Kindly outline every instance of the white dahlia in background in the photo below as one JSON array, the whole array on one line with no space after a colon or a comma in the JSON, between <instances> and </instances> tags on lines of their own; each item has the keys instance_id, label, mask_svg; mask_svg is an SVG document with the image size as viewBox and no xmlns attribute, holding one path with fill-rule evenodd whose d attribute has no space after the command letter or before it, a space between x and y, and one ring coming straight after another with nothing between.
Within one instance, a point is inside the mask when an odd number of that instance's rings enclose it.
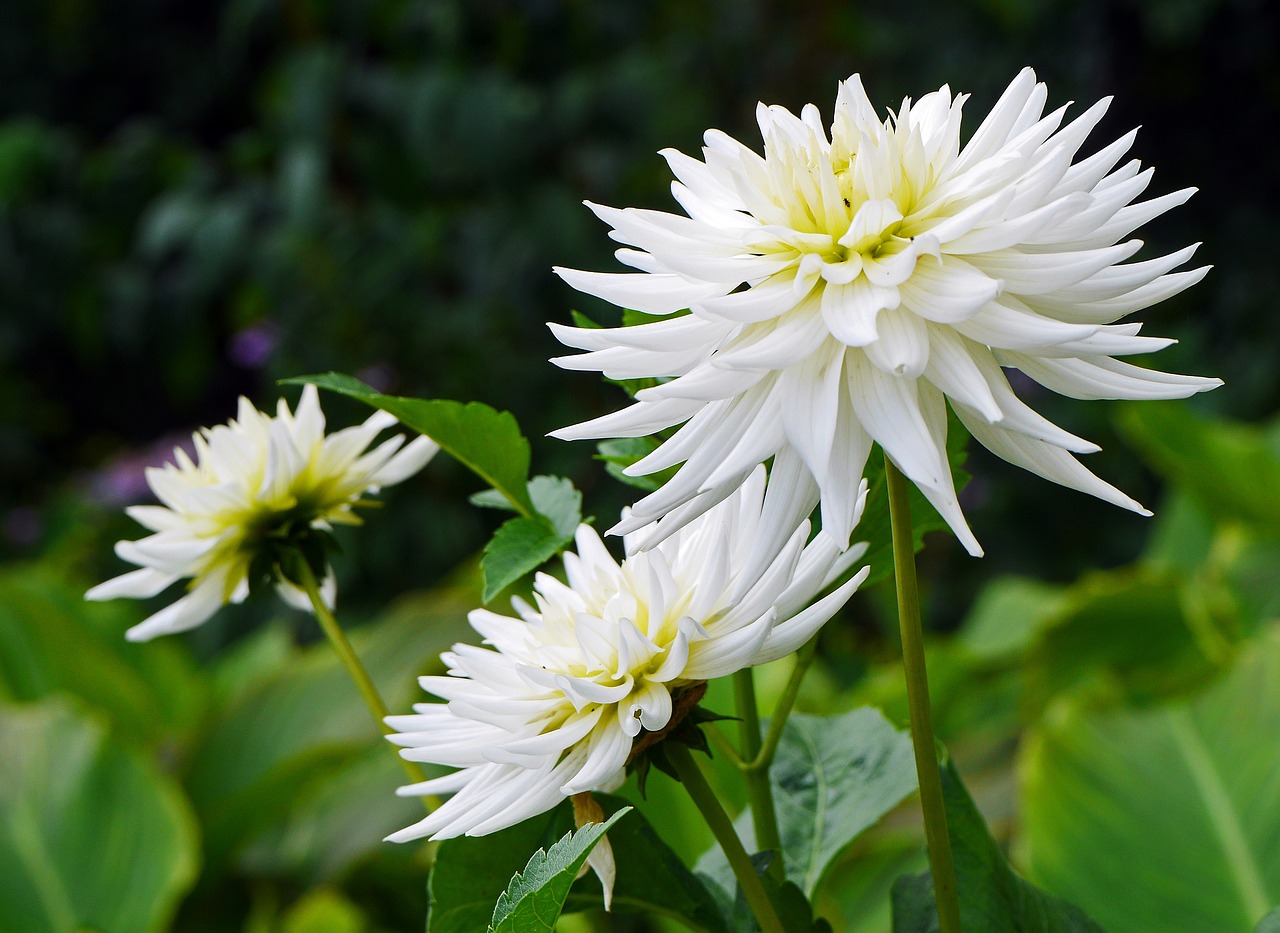
<instances>
[{"instance_id":1,"label":"white dahlia in background","mask_svg":"<svg viewBox=\"0 0 1280 933\"><path fill-rule=\"evenodd\" d=\"M1001 367L1015 368L1051 390L1076 398L1174 398L1212 389L1220 380L1154 372L1114 359L1164 348L1170 340L1137 335L1141 325L1112 323L1197 283L1208 267L1173 273L1196 249L1126 264L1142 244L1122 237L1192 195L1192 188L1133 204L1152 178L1135 160L1116 166L1135 138L1133 132L1073 165L1073 158L1110 103L1104 99L1064 126L1064 107L1043 116L1047 93L1029 68L1018 75L967 143L961 146L961 96L944 87L880 120L855 76L840 86L829 134L812 104L797 117L781 107L758 107L764 156L717 131L707 132L702 162L669 149L663 153L676 177L672 192L688 216L589 205L626 245L616 256L639 273L611 274L557 269L569 285L615 304L656 315L692 312L639 326L594 330L551 325L561 342L590 352L554 361L565 368L600 371L610 378L660 377L626 409L554 433L566 439L643 436L683 423L673 437L627 471L639 476L684 463L667 485L641 500L615 531L626 533L669 515L642 543L644 547L728 494L757 464L773 456L775 472L795 476L794 514L806 514L820 499L823 527L844 541L853 527L855 489L874 441L923 492L973 555L982 553L957 504L944 446L947 401L975 438L995 454L1046 478L1138 512L1143 507L1090 472L1071 455L1099 449L1044 419L1015 397Z\"/></svg>"},{"instance_id":2,"label":"white dahlia in background","mask_svg":"<svg viewBox=\"0 0 1280 933\"><path fill-rule=\"evenodd\" d=\"M237 420L194 434L195 462L181 449L175 450L175 462L146 470L147 481L162 505L132 506L126 513L155 534L137 541L118 541L116 554L140 568L91 588L85 598L152 597L179 580L190 579L185 595L126 632L129 639L139 641L199 626L226 602L241 602L248 595L252 565L270 546L289 546L290 538L312 530L327 531L334 524L360 524L354 508L362 504L362 496L406 479L424 466L439 448L431 439L421 436L404 446L404 436L393 436L368 453L366 449L378 433L397 422L393 416L379 411L360 425L325 436L325 422L314 385L306 385L295 413L281 399L275 419L257 410L245 397L240 399ZM309 599L293 584L277 577L276 590L292 605L309 609ZM331 571L326 571L320 588L327 603L333 603L336 588Z\"/></svg>"},{"instance_id":3,"label":"white dahlia in background","mask_svg":"<svg viewBox=\"0 0 1280 933\"><path fill-rule=\"evenodd\" d=\"M866 567L811 606L814 597L853 564L865 546L843 550L825 533L808 542L809 522L800 523L757 573L747 575L764 509L765 473L759 466L732 495L653 548L616 563L591 527L579 526L576 552L563 555L567 584L543 573L536 576L536 607L514 600L519 619L478 608L468 618L489 648L460 644L444 656L450 675L421 677L423 689L449 702L416 704L414 714L387 718L404 758L459 768L446 776L399 789L402 795L453 793L453 797L423 820L387 838L393 841L489 834L550 809L567 796L619 787L637 738L672 726L674 694L705 681L783 657L807 642L866 578Z\"/></svg>"}]
</instances>

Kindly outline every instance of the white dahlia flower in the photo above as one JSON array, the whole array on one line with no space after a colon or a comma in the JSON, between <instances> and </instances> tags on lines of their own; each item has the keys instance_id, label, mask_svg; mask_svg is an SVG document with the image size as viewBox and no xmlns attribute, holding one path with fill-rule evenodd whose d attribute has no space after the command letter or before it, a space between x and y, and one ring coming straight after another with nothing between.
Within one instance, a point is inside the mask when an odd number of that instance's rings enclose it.
<instances>
[{"instance_id":1,"label":"white dahlia flower","mask_svg":"<svg viewBox=\"0 0 1280 933\"><path fill-rule=\"evenodd\" d=\"M1208 267L1172 273L1194 253L1194 246L1158 258L1126 263L1142 246L1129 232L1191 196L1191 188L1132 204L1152 179L1135 160L1116 165L1135 139L1133 132L1073 164L1079 149L1110 103L1104 99L1064 126L1064 107L1043 116L1047 93L1029 68L1018 75L967 143L961 145L961 96L944 87L880 120L856 75L840 86L829 133L811 104L798 117L781 107L758 107L764 156L717 131L708 131L701 161L671 150L663 152L676 178L672 192L687 215L589 205L624 245L617 258L640 272L612 274L556 269L569 285L623 307L671 318L637 326L592 330L550 325L564 344L590 352L554 360L565 369L598 370L610 378L660 378L626 409L554 433L566 439L643 436L683 423L683 428L628 471L639 476L684 463L667 485L641 500L615 531L624 534L669 515L642 543L645 547L724 496L766 458L798 477L797 515L821 502L822 527L846 541L853 526L855 489L874 441L922 491L973 555L982 553L958 506L945 453L945 398L973 436L993 453L1042 477L1142 513L1141 505L1092 474L1071 455L1099 449L1046 420L1015 397L1001 367L1016 368L1048 389L1077 398L1174 398L1212 389L1218 379L1163 374L1115 359L1161 349L1173 341L1138 335L1140 324L1113 323L1197 283Z\"/></svg>"},{"instance_id":2,"label":"white dahlia flower","mask_svg":"<svg viewBox=\"0 0 1280 933\"><path fill-rule=\"evenodd\" d=\"M388 837L392 841L489 834L550 809L567 796L620 786L637 737L669 728L682 690L788 654L809 640L865 579L866 567L810 606L815 596L853 564L865 546L842 551L825 533L806 543L810 525L803 521L757 573L743 575L753 557L764 505L765 474L761 466L732 495L654 547L617 564L590 526L579 526L575 553L564 554L567 584L543 573L536 577L536 607L514 600L519 619L478 608L468 618L489 648L460 644L444 656L450 675L422 677L423 689L449 702L416 704L414 714L387 718L404 758L458 768L449 775L399 789L402 795L453 793L453 797L423 820Z\"/></svg>"},{"instance_id":3,"label":"white dahlia flower","mask_svg":"<svg viewBox=\"0 0 1280 933\"><path fill-rule=\"evenodd\" d=\"M281 399L275 419L257 410L246 398L240 398L237 420L194 434L195 462L181 449L175 450L175 462L147 470L147 481L162 505L132 506L125 511L154 534L137 541L118 541L115 553L140 568L91 588L85 598L152 597L179 580L190 579L185 595L126 632L129 640L140 641L197 627L227 602L242 602L249 592L251 568L269 546L288 546L290 537L313 530L327 532L333 524L360 524L355 510L364 495L404 480L422 468L439 448L431 439L421 436L404 446L404 436L393 436L368 453L366 449L378 433L397 422L393 416L379 411L360 425L325 436L325 422L314 385L306 385L295 413ZM289 604L309 609L309 599L294 585L277 576L276 589ZM325 571L321 588L325 601L332 605L336 588L331 570Z\"/></svg>"}]
</instances>

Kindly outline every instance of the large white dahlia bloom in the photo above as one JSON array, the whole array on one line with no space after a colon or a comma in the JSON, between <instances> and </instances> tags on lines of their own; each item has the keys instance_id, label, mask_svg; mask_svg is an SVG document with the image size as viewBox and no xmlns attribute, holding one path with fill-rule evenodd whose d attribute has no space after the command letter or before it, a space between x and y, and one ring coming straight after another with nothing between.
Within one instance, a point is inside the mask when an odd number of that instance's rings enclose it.
<instances>
[{"instance_id":1,"label":"large white dahlia bloom","mask_svg":"<svg viewBox=\"0 0 1280 933\"><path fill-rule=\"evenodd\" d=\"M295 413L281 399L274 419L241 397L236 420L194 433L195 461L180 448L175 451L175 462L147 470L147 481L161 504L129 507L127 513L154 534L137 541L118 541L115 553L141 568L104 582L86 593L88 600L153 596L182 579L191 579L185 595L127 631L129 640L139 641L200 626L225 602L242 602L249 593L251 567L271 537L307 529L329 530L333 524L359 524L361 520L354 510L365 495L406 479L422 468L439 448L430 438L420 437L405 445L403 435L394 436L366 452L376 435L397 422L393 416L379 411L360 425L325 435L325 421L314 385L306 385ZM309 600L296 586L279 578L276 589L289 604L309 609ZM325 572L320 590L330 605L336 596L332 571Z\"/></svg>"},{"instance_id":2,"label":"large white dahlia bloom","mask_svg":"<svg viewBox=\"0 0 1280 933\"><path fill-rule=\"evenodd\" d=\"M448 775L399 789L405 795L452 793L452 797L423 820L388 837L392 841L488 834L546 811L567 796L620 786L634 743L643 732L660 732L672 724L674 696L685 688L787 655L809 640L865 579L867 567L812 604L815 596L853 564L865 546L843 550L825 533L808 542L809 524L803 521L758 573L743 574L752 561L764 504L765 474L761 466L733 494L655 547L616 563L592 528L583 524L576 534L577 552L563 555L567 584L542 573L536 579L535 606L514 600L519 619L478 608L468 618L489 648L459 644L443 656L450 675L422 677L423 689L449 702L416 704L414 714L387 718L404 758L458 768Z\"/></svg>"},{"instance_id":3,"label":"large white dahlia bloom","mask_svg":"<svg viewBox=\"0 0 1280 933\"><path fill-rule=\"evenodd\" d=\"M1014 395L1001 367L1016 368L1052 391L1078 398L1172 398L1212 389L1220 380L1154 372L1115 359L1161 349L1173 341L1139 335L1139 324L1113 322L1194 285L1208 269L1172 272L1190 259L1195 246L1147 261L1127 262L1141 247L1130 231L1190 197L1192 188L1133 204L1152 179L1134 160L1117 165L1134 140L1133 131L1079 162L1072 160L1109 105L1105 99L1064 125L1065 107L1043 115L1047 93L1029 68L1018 75L966 144L961 145L961 96L944 87L880 119L856 75L840 86L829 132L811 104L798 117L781 107L758 107L764 156L717 131L708 131L701 161L671 150L663 152L676 178L672 192L687 215L589 205L624 245L617 258L640 272L613 274L556 269L571 286L623 307L672 318L637 326L594 330L551 325L561 342L589 352L555 360L564 368L601 371L610 378L658 377L667 381L639 392L632 407L554 433L563 439L641 436L684 423L673 436L628 471L639 476L683 463L673 480L640 501L615 531L626 533L665 517L642 547L723 497L769 456L801 485L792 502L801 514L821 500L823 527L845 541L853 526L855 489L874 441L922 491L973 555L982 553L958 506L944 449L947 401L975 438L995 454L1046 478L1142 513L1141 505L1092 474L1072 456L1099 448L1040 417Z\"/></svg>"}]
</instances>

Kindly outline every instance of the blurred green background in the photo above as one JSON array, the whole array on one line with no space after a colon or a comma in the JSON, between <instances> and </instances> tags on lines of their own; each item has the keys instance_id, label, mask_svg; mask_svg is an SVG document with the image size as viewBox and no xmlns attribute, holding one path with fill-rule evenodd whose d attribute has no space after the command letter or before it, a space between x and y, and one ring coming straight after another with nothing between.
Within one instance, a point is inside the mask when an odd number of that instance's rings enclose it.
<instances>
[{"instance_id":1,"label":"blurred green background","mask_svg":"<svg viewBox=\"0 0 1280 933\"><path fill-rule=\"evenodd\" d=\"M279 377L330 370L349 372L388 392L486 402L513 411L534 443L534 471L568 474L586 493L587 511L608 519L630 496L589 459L593 448L547 440L544 432L619 406L620 389L546 363L561 350L543 324L577 309L609 323L617 311L571 291L549 272L554 264L609 271L613 241L580 202L673 209L661 147L697 153L704 129L717 126L756 148L755 101L831 109L837 81L858 71L880 109L946 84L969 93L969 131L1020 67L1031 64L1049 87L1051 105L1117 98L1086 150L1143 126L1132 154L1157 170L1149 196L1198 185L1195 199L1142 229L1147 257L1203 240L1196 262L1216 266L1202 285L1140 316L1150 332L1182 341L1149 362L1157 368L1225 377L1227 386L1193 402L1203 418L1266 423L1280 406L1274 220L1280 205L1272 135L1280 113L1280 9L1259 0L932 0L913 4L540 0L231 0L222 4L126 0L5 0L0 22L0 562L0 698L51 703L37 713L89 741L104 728L136 752L141 782L182 780L177 810L194 806L203 828L188 867L157 880L160 929L203 863L201 882L183 904L179 929L309 930L306 910L371 923L416 930L425 900L413 853L376 854L376 839L406 814L369 795L366 815L343 787L394 786L395 773L364 753L362 712L333 705L325 660L294 644L314 639L306 620L253 604L224 612L192 635L139 649L116 642L144 606L80 607L80 590L123 569L109 543L138 533L120 509L147 497L141 469L164 460L195 426L227 420L239 393L270 407ZM1274 616L1274 554L1249 550L1274 535L1276 432L1261 426L1246 436L1175 407L1148 423L1143 411L1037 393L1028 399L1050 418L1104 446L1087 464L1153 508L1173 503L1156 526L1019 472L974 449L965 509L989 556L973 562L947 537L935 534L923 559L929 618L940 632L969 631L974 600L1011 574L1069 586L1091 568L1169 567L1248 581L1246 614L1192 646L1219 668ZM339 564L345 617L370 626L398 705L413 697L409 676L457 636L475 583L459 566L481 547L498 519L465 504L478 483L444 458L393 494ZM862 595L828 645L815 706L856 685L875 700L874 658L893 653L883 593ZM1154 637L1178 686L1201 680L1174 638ZM296 749L251 714L261 706L288 722ZM351 402L328 398L330 421L344 425L366 414ZM1050 678L1032 720L1066 680ZM1000 744L998 772L1008 778L1013 752ZM1243 553L1253 562L1239 572L1222 569ZM273 824L286 799L302 809ZM319 839L350 843L324 854ZM42 732L19 722L7 736ZM388 594L411 593L388 611Z\"/></svg>"}]
</instances>

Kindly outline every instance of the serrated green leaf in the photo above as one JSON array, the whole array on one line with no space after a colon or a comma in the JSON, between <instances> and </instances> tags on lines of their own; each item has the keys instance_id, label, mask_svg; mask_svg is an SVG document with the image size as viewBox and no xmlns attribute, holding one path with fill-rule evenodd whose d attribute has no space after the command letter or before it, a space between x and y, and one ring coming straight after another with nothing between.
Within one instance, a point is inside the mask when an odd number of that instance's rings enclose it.
<instances>
[{"instance_id":1,"label":"serrated green leaf","mask_svg":"<svg viewBox=\"0 0 1280 933\"><path fill-rule=\"evenodd\" d=\"M528 487L531 500L540 515L549 522L554 530L564 538L572 538L582 520L582 495L566 477L539 475L532 478Z\"/></svg>"},{"instance_id":2,"label":"serrated green leaf","mask_svg":"<svg viewBox=\"0 0 1280 933\"><path fill-rule=\"evenodd\" d=\"M0 708L0 854L0 929L30 933L61 933L91 929L111 933L156 933L167 928L179 900L195 880L198 862L197 828L190 809L175 783L140 755L113 740L106 729L62 700L49 700L37 705Z\"/></svg>"},{"instance_id":3,"label":"serrated green leaf","mask_svg":"<svg viewBox=\"0 0 1280 933\"><path fill-rule=\"evenodd\" d=\"M431 905L427 933L470 933L485 928L492 915L494 902L513 874L525 867L528 852L550 845L573 827L572 810L567 800L556 809L499 832L481 837L461 837L444 841L439 848L430 881ZM686 868L679 856L660 838L652 826L637 811L609 831L618 871L613 891L613 912L659 915L676 919L698 933L727 933L719 906L706 886ZM598 909L602 902L599 881L591 872L573 884L564 911ZM623 799L605 794L593 795L608 816L630 805Z\"/></svg>"},{"instance_id":4,"label":"serrated green leaf","mask_svg":"<svg viewBox=\"0 0 1280 933\"><path fill-rule=\"evenodd\" d=\"M604 822L589 824L574 832L566 835L548 850L539 849L529 860L523 872L516 874L496 903L490 924L490 933L554 933L555 924L578 872L595 846L611 826L631 810L624 808L615 813Z\"/></svg>"},{"instance_id":5,"label":"serrated green leaf","mask_svg":"<svg viewBox=\"0 0 1280 933\"><path fill-rule=\"evenodd\" d=\"M854 840L917 788L909 735L894 728L877 709L863 708L830 718L794 713L787 722L770 774L788 878L796 882L806 896L813 896L828 869ZM733 890L735 882L724 856L716 846L700 859L696 869L717 881L725 890ZM744 812L735 824L749 850L755 843L749 810Z\"/></svg>"},{"instance_id":6,"label":"serrated green leaf","mask_svg":"<svg viewBox=\"0 0 1280 933\"><path fill-rule=\"evenodd\" d=\"M505 588L556 555L572 540L572 536L566 536L549 527L541 518L536 519L517 516L504 523L485 547L481 562L484 581L482 600L487 603Z\"/></svg>"},{"instance_id":7,"label":"serrated green leaf","mask_svg":"<svg viewBox=\"0 0 1280 933\"><path fill-rule=\"evenodd\" d=\"M1052 707L1025 743L1023 814L1024 842L1030 876L1085 908L1110 930L1150 933L1250 930L1280 899L1280 777L1273 741L1280 732L1280 640L1272 633L1250 648L1227 675L1191 700L1138 709L1094 709L1076 697Z\"/></svg>"},{"instance_id":8,"label":"serrated green leaf","mask_svg":"<svg viewBox=\"0 0 1280 933\"><path fill-rule=\"evenodd\" d=\"M674 918L698 933L727 933L722 914L711 891L685 865L681 859L659 836L655 828L638 811L610 830L609 837L618 870L613 892L612 911L616 913L630 912ZM580 880L571 890L566 909L588 909L600 906L601 897L599 881L592 872ZM598 793L593 795L607 816L630 805L620 798Z\"/></svg>"},{"instance_id":9,"label":"serrated green leaf","mask_svg":"<svg viewBox=\"0 0 1280 933\"><path fill-rule=\"evenodd\" d=\"M529 496L538 514L553 528L563 535L572 535L582 520L581 506L582 495L568 478L538 474L530 480L528 486ZM501 493L493 488L472 494L467 501L479 507L510 511L515 511L511 502Z\"/></svg>"},{"instance_id":10,"label":"serrated green leaf","mask_svg":"<svg viewBox=\"0 0 1280 933\"><path fill-rule=\"evenodd\" d=\"M359 400L394 415L405 425L430 437L445 451L470 469L503 495L525 516L532 516L535 510L527 489L531 449L510 412L500 412L482 403L419 399L383 395L353 377L335 372L285 379L284 384L312 384Z\"/></svg>"},{"instance_id":11,"label":"serrated green leaf","mask_svg":"<svg viewBox=\"0 0 1280 933\"><path fill-rule=\"evenodd\" d=\"M1045 892L1016 874L1008 863L948 758L941 765L942 783L957 884L962 929L992 933L1103 933L1103 929L1073 904ZM901 876L892 889L893 933L937 933L939 927L931 872ZM1120 929L1149 930L1144 927L1116 927Z\"/></svg>"},{"instance_id":12,"label":"serrated green leaf","mask_svg":"<svg viewBox=\"0 0 1280 933\"><path fill-rule=\"evenodd\" d=\"M540 814L516 825L485 836L450 838L440 843L428 884L430 902L426 933L473 933L486 929L492 917L494 903L511 878L527 864L527 853L549 845L562 834L564 827L572 827L572 816L567 801L555 810Z\"/></svg>"}]
</instances>

